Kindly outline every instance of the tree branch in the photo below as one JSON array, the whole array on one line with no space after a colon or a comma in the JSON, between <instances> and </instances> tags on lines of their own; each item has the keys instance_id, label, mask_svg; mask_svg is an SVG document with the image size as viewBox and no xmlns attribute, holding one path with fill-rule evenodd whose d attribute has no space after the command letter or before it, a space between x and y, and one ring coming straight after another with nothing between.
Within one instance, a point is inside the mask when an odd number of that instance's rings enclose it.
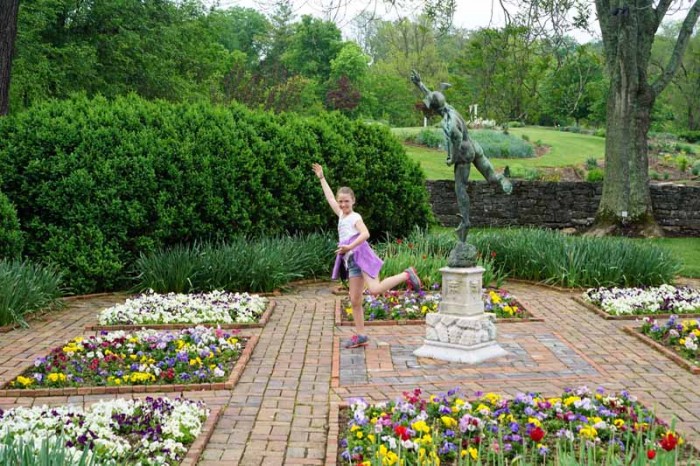
<instances>
[{"instance_id":1,"label":"tree branch","mask_svg":"<svg viewBox=\"0 0 700 466\"><path fill-rule=\"evenodd\" d=\"M665 70L655 81L651 86L655 95L659 95L672 79L676 72L681 62L694 28L700 15L700 0L696 0L688 12L687 16L683 22L676 41L675 46Z\"/></svg>"}]
</instances>

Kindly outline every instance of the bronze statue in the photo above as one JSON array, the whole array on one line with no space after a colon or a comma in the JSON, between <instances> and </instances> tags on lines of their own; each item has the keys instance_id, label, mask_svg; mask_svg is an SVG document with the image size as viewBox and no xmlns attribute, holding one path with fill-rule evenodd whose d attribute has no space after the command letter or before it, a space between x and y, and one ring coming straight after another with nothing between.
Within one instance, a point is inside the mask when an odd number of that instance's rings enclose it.
<instances>
[{"instance_id":1,"label":"bronze statue","mask_svg":"<svg viewBox=\"0 0 700 466\"><path fill-rule=\"evenodd\" d=\"M445 136L447 155L446 164L454 165L455 183L455 191L458 203L460 222L456 232L460 242L464 244L470 227L469 214L469 197L467 191L467 185L472 162L486 180L499 185L506 194L512 193L512 186L509 180L502 175L496 173L492 164L485 155L481 146L469 137L466 122L456 109L447 103L442 92L438 91L430 91L422 82L420 76L416 71L412 70L410 79L421 91L425 97L424 102L427 108L437 112L443 117L442 126ZM440 86L441 91L450 86L443 82Z\"/></svg>"}]
</instances>

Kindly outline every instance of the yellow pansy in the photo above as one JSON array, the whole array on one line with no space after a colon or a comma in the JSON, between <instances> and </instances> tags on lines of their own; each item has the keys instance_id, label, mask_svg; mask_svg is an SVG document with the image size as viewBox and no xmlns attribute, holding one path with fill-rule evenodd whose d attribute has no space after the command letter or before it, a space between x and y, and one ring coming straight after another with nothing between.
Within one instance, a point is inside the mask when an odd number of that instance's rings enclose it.
<instances>
[{"instance_id":1,"label":"yellow pansy","mask_svg":"<svg viewBox=\"0 0 700 466\"><path fill-rule=\"evenodd\" d=\"M447 416L442 416L441 419L442 423L449 429L451 429L455 427L458 423L454 418Z\"/></svg>"},{"instance_id":2,"label":"yellow pansy","mask_svg":"<svg viewBox=\"0 0 700 466\"><path fill-rule=\"evenodd\" d=\"M357 425L353 425L350 429L351 433L352 432L359 430L361 428Z\"/></svg>"},{"instance_id":3,"label":"yellow pansy","mask_svg":"<svg viewBox=\"0 0 700 466\"><path fill-rule=\"evenodd\" d=\"M580 429L579 434L582 438L594 440L597 435L597 431L593 426L589 425L585 425Z\"/></svg>"},{"instance_id":4,"label":"yellow pansy","mask_svg":"<svg viewBox=\"0 0 700 466\"><path fill-rule=\"evenodd\" d=\"M528 423L532 424L536 427L540 427L541 425L541 424L540 420L534 417L529 417L528 419Z\"/></svg>"},{"instance_id":5,"label":"yellow pansy","mask_svg":"<svg viewBox=\"0 0 700 466\"><path fill-rule=\"evenodd\" d=\"M417 432L429 433L430 431L430 427L422 420L418 420L420 421L417 421L412 424L412 428Z\"/></svg>"},{"instance_id":6,"label":"yellow pansy","mask_svg":"<svg viewBox=\"0 0 700 466\"><path fill-rule=\"evenodd\" d=\"M29 385L33 384L34 380L31 378L22 376L18 376L16 380L18 383L25 387L29 386Z\"/></svg>"},{"instance_id":7,"label":"yellow pansy","mask_svg":"<svg viewBox=\"0 0 700 466\"><path fill-rule=\"evenodd\" d=\"M563 402L565 406L569 406L572 404L577 401L581 401L581 398L577 396L570 396L563 400Z\"/></svg>"},{"instance_id":8,"label":"yellow pansy","mask_svg":"<svg viewBox=\"0 0 700 466\"><path fill-rule=\"evenodd\" d=\"M469 455L470 455L473 460L477 460L478 456L478 451L477 449L473 447L469 447L468 450Z\"/></svg>"},{"instance_id":9,"label":"yellow pansy","mask_svg":"<svg viewBox=\"0 0 700 466\"><path fill-rule=\"evenodd\" d=\"M614 425L619 428L623 426L625 423L625 421L621 419L615 419L613 422Z\"/></svg>"},{"instance_id":10,"label":"yellow pansy","mask_svg":"<svg viewBox=\"0 0 700 466\"><path fill-rule=\"evenodd\" d=\"M489 402L493 405L495 405L501 400L501 396L497 394L493 393L487 393L481 398Z\"/></svg>"},{"instance_id":11,"label":"yellow pansy","mask_svg":"<svg viewBox=\"0 0 700 466\"><path fill-rule=\"evenodd\" d=\"M49 376L47 377L49 382L62 382L66 381L66 375L62 373L52 373L47 375Z\"/></svg>"},{"instance_id":12,"label":"yellow pansy","mask_svg":"<svg viewBox=\"0 0 700 466\"><path fill-rule=\"evenodd\" d=\"M490 297L492 302L495 304L499 304L502 300L499 294L493 291L490 291L489 294Z\"/></svg>"}]
</instances>

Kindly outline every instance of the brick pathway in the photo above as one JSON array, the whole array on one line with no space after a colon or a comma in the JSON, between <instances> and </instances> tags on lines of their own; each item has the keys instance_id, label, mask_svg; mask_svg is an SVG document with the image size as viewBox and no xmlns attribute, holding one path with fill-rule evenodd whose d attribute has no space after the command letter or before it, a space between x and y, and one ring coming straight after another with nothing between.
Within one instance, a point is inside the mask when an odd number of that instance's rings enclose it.
<instances>
[{"instance_id":1,"label":"brick pathway","mask_svg":"<svg viewBox=\"0 0 700 466\"><path fill-rule=\"evenodd\" d=\"M200 465L318 465L334 463L335 447L327 448L328 429L336 422L328 419L334 405L359 395L373 401L392 399L415 386L430 394L460 386L466 393L480 389L513 395L522 391L539 391L554 396L567 387L585 385L618 391L625 388L667 420L677 417L677 427L694 445L700 446L700 379L621 330L632 322L606 321L573 301L571 293L520 283L508 283L504 286L544 322L498 324L498 341L509 355L474 366L413 357L412 351L423 343L424 326L369 327L370 343L366 348L342 349L342 342L352 334L352 327L334 327L335 295L329 282L298 287L295 291L276 298L277 306L266 328L243 331L261 337L236 387L231 391L187 392L187 397L205 400L210 406L225 406L224 413L200 461ZM75 336L90 334L82 329L94 321L97 310L124 300L123 294L70 302L69 308L32 323L32 327L0 335L0 386L49 350ZM35 404L90 403L106 395L0 398L0 408Z\"/></svg>"}]
</instances>

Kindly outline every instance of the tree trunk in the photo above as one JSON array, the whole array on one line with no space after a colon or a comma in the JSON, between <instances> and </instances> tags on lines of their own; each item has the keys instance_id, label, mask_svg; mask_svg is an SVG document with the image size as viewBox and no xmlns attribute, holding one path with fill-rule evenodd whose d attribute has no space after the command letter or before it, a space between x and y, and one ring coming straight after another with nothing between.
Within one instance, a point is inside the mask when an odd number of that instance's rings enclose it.
<instances>
[{"instance_id":1,"label":"tree trunk","mask_svg":"<svg viewBox=\"0 0 700 466\"><path fill-rule=\"evenodd\" d=\"M17 30L17 19L19 4L19 0L0 0L0 116L6 115L9 110L9 94L11 71L12 58Z\"/></svg>"},{"instance_id":2,"label":"tree trunk","mask_svg":"<svg viewBox=\"0 0 700 466\"><path fill-rule=\"evenodd\" d=\"M627 76L619 75L613 80L608 98L605 155L605 175L602 195L597 214L596 222L598 227L615 229L623 233L647 235L659 235L660 231L654 219L649 188L647 139L651 118L651 112L655 98L651 89L648 85L640 83L631 86Z\"/></svg>"}]
</instances>

